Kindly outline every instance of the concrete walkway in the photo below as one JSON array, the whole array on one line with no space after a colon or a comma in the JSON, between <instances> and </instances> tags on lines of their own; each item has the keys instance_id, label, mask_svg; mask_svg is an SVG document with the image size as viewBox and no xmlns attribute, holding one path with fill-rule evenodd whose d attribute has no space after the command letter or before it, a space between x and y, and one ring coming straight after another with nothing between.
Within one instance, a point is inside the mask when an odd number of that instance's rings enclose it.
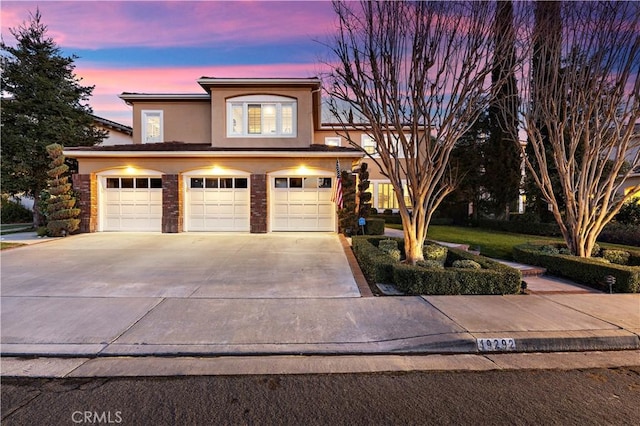
<instances>
[{"instance_id":1,"label":"concrete walkway","mask_svg":"<svg viewBox=\"0 0 640 426\"><path fill-rule=\"evenodd\" d=\"M134 375L136 367L148 372L178 371L169 367L171 358L184 368L203 372L202 363L190 364L188 360L223 356L238 359L247 357L336 356L456 355L462 365L467 356L493 357L496 341L500 352L533 353L544 352L633 350L640 351L640 294L552 294L496 296L438 296L360 297L338 236L331 234L284 234L259 235L227 234L86 234L2 252L1 349L3 375L36 375L47 369L88 376L104 374L104 367Z\"/></svg>"}]
</instances>

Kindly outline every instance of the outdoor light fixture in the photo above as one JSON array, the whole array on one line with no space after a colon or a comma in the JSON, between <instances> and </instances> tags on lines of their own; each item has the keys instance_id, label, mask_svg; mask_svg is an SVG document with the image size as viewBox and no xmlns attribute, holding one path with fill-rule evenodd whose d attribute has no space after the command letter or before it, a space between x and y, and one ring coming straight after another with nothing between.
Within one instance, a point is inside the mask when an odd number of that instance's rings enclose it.
<instances>
[{"instance_id":1,"label":"outdoor light fixture","mask_svg":"<svg viewBox=\"0 0 640 426\"><path fill-rule=\"evenodd\" d=\"M134 174L136 170L135 168L131 166L127 166L126 169L126 173L129 174Z\"/></svg>"}]
</instances>

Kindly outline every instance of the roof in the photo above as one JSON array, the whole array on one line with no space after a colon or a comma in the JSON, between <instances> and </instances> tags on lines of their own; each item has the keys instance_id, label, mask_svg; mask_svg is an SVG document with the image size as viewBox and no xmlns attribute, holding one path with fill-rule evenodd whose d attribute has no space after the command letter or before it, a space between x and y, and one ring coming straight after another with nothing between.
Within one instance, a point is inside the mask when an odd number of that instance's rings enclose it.
<instances>
[{"instance_id":1,"label":"roof","mask_svg":"<svg viewBox=\"0 0 640 426\"><path fill-rule=\"evenodd\" d=\"M310 87L319 89L321 86L321 80L315 77L309 78L219 78L202 76L197 82L206 90L207 87L215 86L236 87L276 86L280 87L285 86L295 86Z\"/></svg>"},{"instance_id":2,"label":"roof","mask_svg":"<svg viewBox=\"0 0 640 426\"><path fill-rule=\"evenodd\" d=\"M364 156L363 150L351 147L339 147L317 144L313 144L303 148L284 148L280 147L254 148L226 147L214 147L207 143L187 143L176 141L145 144L129 144L105 146L75 147L65 147L64 152L66 156L74 158L81 157L182 157L205 156L236 157L288 157L301 156L334 157L338 156L355 157L360 157Z\"/></svg>"},{"instance_id":3,"label":"roof","mask_svg":"<svg viewBox=\"0 0 640 426\"><path fill-rule=\"evenodd\" d=\"M129 126L124 125L111 120L96 116L92 114L94 121L105 127L124 133L130 136L133 134L133 128Z\"/></svg>"},{"instance_id":4,"label":"roof","mask_svg":"<svg viewBox=\"0 0 640 426\"><path fill-rule=\"evenodd\" d=\"M197 100L203 100L207 101L211 99L209 94L193 93L146 93L128 92L124 92L118 96L126 102L137 100L172 101Z\"/></svg>"}]
</instances>

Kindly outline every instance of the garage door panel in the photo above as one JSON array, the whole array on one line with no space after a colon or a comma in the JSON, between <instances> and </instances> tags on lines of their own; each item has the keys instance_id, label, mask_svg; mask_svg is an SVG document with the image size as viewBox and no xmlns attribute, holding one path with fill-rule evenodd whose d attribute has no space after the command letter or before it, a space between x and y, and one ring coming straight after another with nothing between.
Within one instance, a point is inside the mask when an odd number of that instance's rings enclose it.
<instances>
[{"instance_id":1,"label":"garage door panel","mask_svg":"<svg viewBox=\"0 0 640 426\"><path fill-rule=\"evenodd\" d=\"M234 216L249 215L249 210L247 206L234 205L233 207L234 209Z\"/></svg>"},{"instance_id":2,"label":"garage door panel","mask_svg":"<svg viewBox=\"0 0 640 426\"><path fill-rule=\"evenodd\" d=\"M160 231L162 214L162 188L149 188L149 178L136 178L135 182L142 186L138 188L123 188L115 187L105 188L101 193L101 211L103 215L102 220L102 230L107 231ZM117 182L126 182L131 185L130 177L114 178Z\"/></svg>"},{"instance_id":3,"label":"garage door panel","mask_svg":"<svg viewBox=\"0 0 640 426\"><path fill-rule=\"evenodd\" d=\"M188 193L188 196L192 202L201 202L203 201L205 197L205 193L201 191L190 190Z\"/></svg>"},{"instance_id":4,"label":"garage door panel","mask_svg":"<svg viewBox=\"0 0 640 426\"><path fill-rule=\"evenodd\" d=\"M320 215L324 215L332 217L334 209L333 208L333 204L320 204L316 207L318 207L318 214Z\"/></svg>"},{"instance_id":5,"label":"garage door panel","mask_svg":"<svg viewBox=\"0 0 640 426\"><path fill-rule=\"evenodd\" d=\"M285 191L277 190L272 194L275 202L277 203L282 202L284 203L288 203L289 199L289 194Z\"/></svg>"},{"instance_id":6,"label":"garage door panel","mask_svg":"<svg viewBox=\"0 0 640 426\"><path fill-rule=\"evenodd\" d=\"M119 202L120 200L120 193L116 191L107 191L106 193L105 200L107 203L114 202Z\"/></svg>"},{"instance_id":7,"label":"garage door panel","mask_svg":"<svg viewBox=\"0 0 640 426\"><path fill-rule=\"evenodd\" d=\"M331 197L332 199L332 193L328 191L324 191L322 192L318 192L318 201L322 203L327 203L331 204L332 202Z\"/></svg>"},{"instance_id":8,"label":"garage door panel","mask_svg":"<svg viewBox=\"0 0 640 426\"><path fill-rule=\"evenodd\" d=\"M249 231L249 188L188 188L185 201L187 211L185 228L189 231Z\"/></svg>"},{"instance_id":9,"label":"garage door panel","mask_svg":"<svg viewBox=\"0 0 640 426\"><path fill-rule=\"evenodd\" d=\"M321 187L317 185L307 185L303 188L296 187L292 188L275 187L275 182L271 180L271 230L276 231L334 231L334 204L331 200L332 193L331 188ZM319 179L313 178L317 184Z\"/></svg>"}]
</instances>

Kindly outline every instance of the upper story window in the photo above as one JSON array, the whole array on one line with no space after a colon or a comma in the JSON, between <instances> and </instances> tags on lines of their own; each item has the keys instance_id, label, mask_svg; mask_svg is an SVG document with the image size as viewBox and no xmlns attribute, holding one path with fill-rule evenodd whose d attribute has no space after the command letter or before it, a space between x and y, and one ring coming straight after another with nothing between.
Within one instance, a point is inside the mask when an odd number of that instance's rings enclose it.
<instances>
[{"instance_id":1,"label":"upper story window","mask_svg":"<svg viewBox=\"0 0 640 426\"><path fill-rule=\"evenodd\" d=\"M163 142L163 110L142 110L142 143L152 143Z\"/></svg>"},{"instance_id":2,"label":"upper story window","mask_svg":"<svg viewBox=\"0 0 640 426\"><path fill-rule=\"evenodd\" d=\"M405 153L404 148L402 144L399 139L399 135L392 135L392 139L391 142L388 142L388 138L386 134L384 137L385 142L385 146L387 146L391 152L397 152L397 158L405 158ZM374 156L378 156L377 144L375 140L370 136L364 133L361 138L361 146L365 152ZM408 144L411 144L412 136L410 135L406 135L407 141L408 139Z\"/></svg>"},{"instance_id":3,"label":"upper story window","mask_svg":"<svg viewBox=\"0 0 640 426\"><path fill-rule=\"evenodd\" d=\"M361 138L361 146L366 153L373 155L377 154L377 144L375 140L370 136L366 134L363 134Z\"/></svg>"},{"instance_id":4,"label":"upper story window","mask_svg":"<svg viewBox=\"0 0 640 426\"><path fill-rule=\"evenodd\" d=\"M341 137L325 137L325 145L332 146L340 146L341 144Z\"/></svg>"},{"instance_id":5,"label":"upper story window","mask_svg":"<svg viewBox=\"0 0 640 426\"><path fill-rule=\"evenodd\" d=\"M269 95L252 95L227 99L227 137L296 137L296 124L297 102L291 98Z\"/></svg>"}]
</instances>

